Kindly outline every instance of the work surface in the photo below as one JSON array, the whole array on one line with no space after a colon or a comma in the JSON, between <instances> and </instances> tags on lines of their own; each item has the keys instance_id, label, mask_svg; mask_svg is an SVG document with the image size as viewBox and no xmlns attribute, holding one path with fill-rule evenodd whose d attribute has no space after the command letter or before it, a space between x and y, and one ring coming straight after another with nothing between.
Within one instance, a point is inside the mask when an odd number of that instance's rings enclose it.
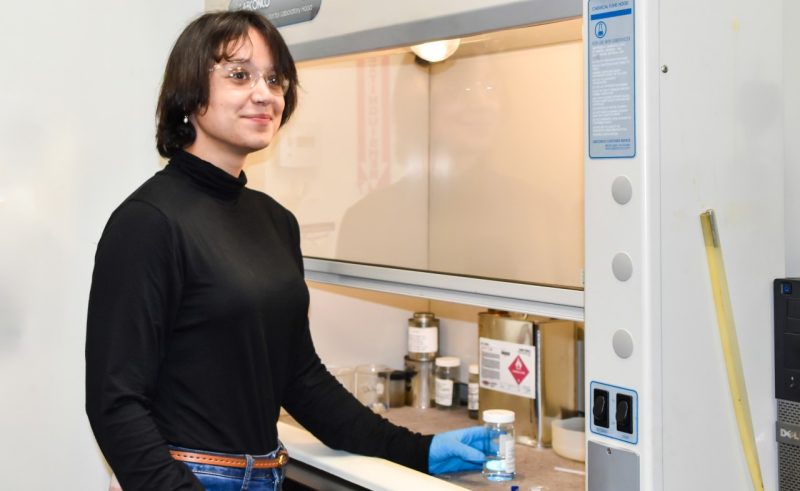
<instances>
[{"instance_id":1,"label":"work surface","mask_svg":"<svg viewBox=\"0 0 800 491\"><path fill-rule=\"evenodd\" d=\"M584 489L584 464L560 457L550 449L538 449L517 444L516 449L516 464L517 476L514 480L500 483L489 482L478 472L470 472L438 476L442 484L446 483L472 490L510 490L512 485L518 485L520 491L548 491L552 490L579 491ZM422 433L436 433L476 425L479 421L468 418L466 410L462 409L445 411L436 409L418 409L407 407L390 409L382 416L397 424ZM327 467L328 461L319 466L315 455L305 452L303 456L295 454L291 457L353 481L371 489L387 489L385 480L372 486L362 478L354 479ZM297 425L290 417L285 416L280 419L284 424ZM357 467L368 473L365 462L360 460ZM280 434L291 453L293 444ZM381 459L367 459L379 463ZM409 469L408 474L419 474ZM348 472L353 471L352 466L344 466L349 467ZM327 455L321 458L327 460ZM359 459L365 458L352 456Z\"/></svg>"}]
</instances>

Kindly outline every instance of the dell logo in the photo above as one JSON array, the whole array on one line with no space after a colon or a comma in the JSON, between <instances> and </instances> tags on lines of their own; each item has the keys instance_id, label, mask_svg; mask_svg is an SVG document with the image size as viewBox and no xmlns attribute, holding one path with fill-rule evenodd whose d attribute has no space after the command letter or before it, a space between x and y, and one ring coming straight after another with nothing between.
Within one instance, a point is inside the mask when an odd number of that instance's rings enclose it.
<instances>
[{"instance_id":1,"label":"dell logo","mask_svg":"<svg viewBox=\"0 0 800 491\"><path fill-rule=\"evenodd\" d=\"M800 434L796 431L791 430L783 428L780 428L780 437L783 438L788 438L796 441L800 441Z\"/></svg>"}]
</instances>

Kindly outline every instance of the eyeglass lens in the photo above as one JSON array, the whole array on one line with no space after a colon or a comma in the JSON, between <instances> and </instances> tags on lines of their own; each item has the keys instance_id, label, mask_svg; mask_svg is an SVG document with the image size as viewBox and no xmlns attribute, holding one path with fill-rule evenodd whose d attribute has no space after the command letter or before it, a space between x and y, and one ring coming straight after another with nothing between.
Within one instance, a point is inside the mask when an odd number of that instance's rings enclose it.
<instances>
[{"instance_id":1,"label":"eyeglass lens","mask_svg":"<svg viewBox=\"0 0 800 491\"><path fill-rule=\"evenodd\" d=\"M255 66L249 63L227 63L215 65L211 70L219 70L223 75L226 81L233 87L251 89L255 87L260 79L263 79L271 92L276 95L284 95L290 82L276 74L272 70L264 71L258 70Z\"/></svg>"}]
</instances>

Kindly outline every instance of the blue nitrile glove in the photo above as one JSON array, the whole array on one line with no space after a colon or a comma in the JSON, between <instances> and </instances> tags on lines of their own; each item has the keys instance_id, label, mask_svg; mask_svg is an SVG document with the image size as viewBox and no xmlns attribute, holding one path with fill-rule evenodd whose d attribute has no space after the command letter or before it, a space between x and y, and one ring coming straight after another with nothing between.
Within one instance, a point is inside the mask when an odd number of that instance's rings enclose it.
<instances>
[{"instance_id":1,"label":"blue nitrile glove","mask_svg":"<svg viewBox=\"0 0 800 491\"><path fill-rule=\"evenodd\" d=\"M433 435L429 453L429 473L438 474L481 469L486 458L483 451L488 441L488 433L482 425Z\"/></svg>"}]
</instances>

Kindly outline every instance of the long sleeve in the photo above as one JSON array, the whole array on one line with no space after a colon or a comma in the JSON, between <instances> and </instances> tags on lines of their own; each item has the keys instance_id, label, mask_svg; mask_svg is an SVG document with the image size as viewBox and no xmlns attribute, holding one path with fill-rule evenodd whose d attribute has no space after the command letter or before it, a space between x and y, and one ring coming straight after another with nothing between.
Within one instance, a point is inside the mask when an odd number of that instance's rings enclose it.
<instances>
[{"instance_id":1,"label":"long sleeve","mask_svg":"<svg viewBox=\"0 0 800 491\"><path fill-rule=\"evenodd\" d=\"M423 472L428 472L429 447L433 436L415 433L393 424L369 410L338 383L321 362L314 348L307 320L302 326L298 326L293 334L291 373L283 405L295 419L323 442L330 447L364 455L380 457ZM295 218L291 217L291 225L296 242L296 258L302 270L302 260L299 247L299 231Z\"/></svg>"},{"instance_id":2,"label":"long sleeve","mask_svg":"<svg viewBox=\"0 0 800 491\"><path fill-rule=\"evenodd\" d=\"M156 390L159 367L165 356L166 344L180 299L181 285L181 268L174 237L166 219L159 210L147 203L129 200L114 212L105 229L97 249L89 303L86 346L86 410L98 444L125 491L148 490L200 490L204 489L186 467L170 457L166 441L156 426L151 409Z\"/></svg>"}]
</instances>

